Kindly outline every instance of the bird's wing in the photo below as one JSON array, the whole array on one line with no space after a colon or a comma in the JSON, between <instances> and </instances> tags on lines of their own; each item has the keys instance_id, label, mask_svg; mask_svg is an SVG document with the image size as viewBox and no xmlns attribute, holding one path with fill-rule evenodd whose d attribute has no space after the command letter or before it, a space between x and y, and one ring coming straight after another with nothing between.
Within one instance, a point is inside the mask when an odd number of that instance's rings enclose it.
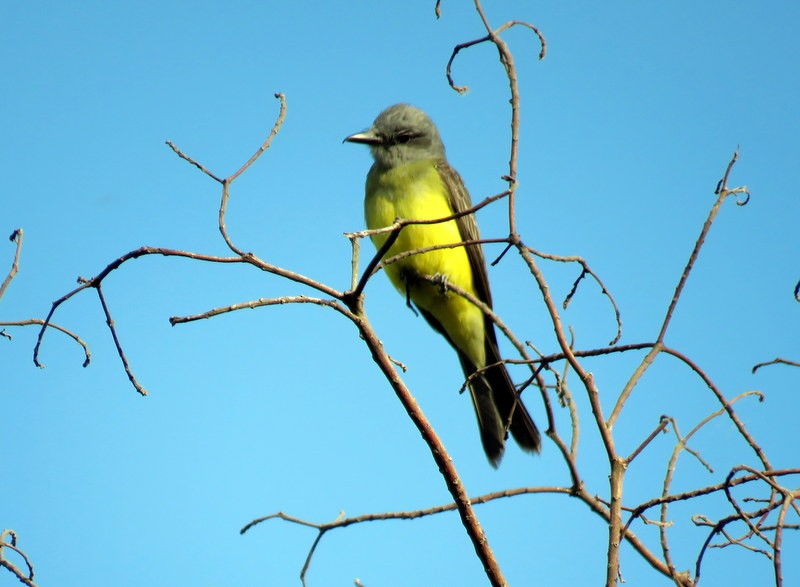
<instances>
[{"instance_id":1,"label":"bird's wing","mask_svg":"<svg viewBox=\"0 0 800 587\"><path fill-rule=\"evenodd\" d=\"M462 212L472 207L471 199L462 179L456 170L445 161L439 161L437 165L438 172L444 183L448 193L451 207L454 213ZM481 245L465 246L471 266L476 297L492 308L492 302L485 260ZM462 240L467 241L480 239L477 223L473 214L460 217L456 220Z\"/></svg>"}]
</instances>

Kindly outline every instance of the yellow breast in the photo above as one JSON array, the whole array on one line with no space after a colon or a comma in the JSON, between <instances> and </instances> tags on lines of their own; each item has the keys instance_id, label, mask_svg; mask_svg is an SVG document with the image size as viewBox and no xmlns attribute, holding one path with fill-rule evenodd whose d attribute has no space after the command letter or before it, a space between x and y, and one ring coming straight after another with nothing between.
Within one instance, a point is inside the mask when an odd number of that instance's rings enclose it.
<instances>
[{"instance_id":1,"label":"yellow breast","mask_svg":"<svg viewBox=\"0 0 800 587\"><path fill-rule=\"evenodd\" d=\"M443 276L447 281L474 295L473 272L465 247L440 249L410 256L384 267L388 277L404 297L410 297L416 306L429 313L447 333L448 338L478 366L485 365L484 334L484 316L480 309L461 296L424 281L417 282L407 276ZM365 204L365 214L368 228L375 229L391 225L397 218L410 219L437 219L453 214L447 189L432 160L411 163L388 170L373 168L368 175ZM412 225L404 227L399 236L384 258L405 252L437 245L457 243L463 241L455 219L445 222L428 225ZM374 245L379 249L387 239L387 233L373 236Z\"/></svg>"},{"instance_id":2,"label":"yellow breast","mask_svg":"<svg viewBox=\"0 0 800 587\"><path fill-rule=\"evenodd\" d=\"M371 170L367 182L367 196L365 200L365 215L368 228L373 229L391 225L397 218L412 219L434 219L448 216L453 213L445 186L431 160L415 162L389 170ZM449 281L472 292L472 274L465 248L459 248L443 249L409 257L386 268L387 273L396 287L403 289L399 276L405 269L423 275L445 275ZM403 252L442 244L457 243L463 240L455 220L432 225L414 225L405 227L386 257ZM373 237L374 246L381 247L388 235L382 234Z\"/></svg>"}]
</instances>

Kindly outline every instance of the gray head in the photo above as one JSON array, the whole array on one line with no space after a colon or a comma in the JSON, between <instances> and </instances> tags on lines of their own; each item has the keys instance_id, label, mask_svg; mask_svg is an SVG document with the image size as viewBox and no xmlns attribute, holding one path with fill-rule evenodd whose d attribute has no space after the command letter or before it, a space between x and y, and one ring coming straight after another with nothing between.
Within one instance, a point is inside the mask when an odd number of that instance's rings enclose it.
<instances>
[{"instance_id":1,"label":"gray head","mask_svg":"<svg viewBox=\"0 0 800 587\"><path fill-rule=\"evenodd\" d=\"M398 104L389 107L379 114L371 128L363 132L348 136L345 141L368 145L377 165L388 168L423 159L445 159L445 150L437 129L434 123L423 111L406 104Z\"/></svg>"}]
</instances>

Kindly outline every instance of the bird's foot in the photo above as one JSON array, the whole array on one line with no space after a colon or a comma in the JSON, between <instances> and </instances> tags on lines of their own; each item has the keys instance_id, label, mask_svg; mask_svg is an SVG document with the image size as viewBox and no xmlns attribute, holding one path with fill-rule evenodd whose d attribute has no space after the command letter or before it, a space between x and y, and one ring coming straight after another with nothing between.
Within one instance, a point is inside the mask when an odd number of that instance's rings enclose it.
<instances>
[{"instance_id":1,"label":"bird's foot","mask_svg":"<svg viewBox=\"0 0 800 587\"><path fill-rule=\"evenodd\" d=\"M439 290L442 295L446 294L448 290L448 275L440 273L437 273L432 276L432 282L439 287Z\"/></svg>"}]
</instances>

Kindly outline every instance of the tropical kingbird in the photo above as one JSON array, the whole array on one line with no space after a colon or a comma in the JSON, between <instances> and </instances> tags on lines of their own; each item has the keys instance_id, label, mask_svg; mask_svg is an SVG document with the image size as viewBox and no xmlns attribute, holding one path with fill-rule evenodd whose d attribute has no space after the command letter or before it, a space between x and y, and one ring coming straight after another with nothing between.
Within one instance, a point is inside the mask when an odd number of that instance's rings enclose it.
<instances>
[{"instance_id":1,"label":"tropical kingbird","mask_svg":"<svg viewBox=\"0 0 800 587\"><path fill-rule=\"evenodd\" d=\"M507 429L525 451L539 452L541 444L539 431L522 403L506 368L499 356L494 324L479 307L447 288L448 283L459 287L491 307L492 303L484 257L480 244L472 244L414 254L386 266L385 270L393 285L416 306L431 326L446 338L456 351L469 384L484 450L491 464L496 467L502 458ZM443 218L468 209L472 206L468 192L459 174L447 163L444 147L436 126L423 111L405 104L398 104L383 110L368 130L347 137L345 141L369 145L374 161L366 180L365 213L368 229L390 226L397 219L427 220ZM456 219L434 224L405 226L384 257L432 246L480 240L475 215L469 214ZM388 233L372 235L373 244L379 249L386 241Z\"/></svg>"}]
</instances>

